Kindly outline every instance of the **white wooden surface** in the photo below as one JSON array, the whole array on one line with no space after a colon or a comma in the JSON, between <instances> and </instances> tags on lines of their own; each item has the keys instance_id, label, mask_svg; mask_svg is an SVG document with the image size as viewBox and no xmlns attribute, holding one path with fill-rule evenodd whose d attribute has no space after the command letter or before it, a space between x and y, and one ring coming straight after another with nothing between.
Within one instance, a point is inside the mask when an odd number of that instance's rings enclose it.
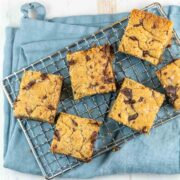
<instances>
[{"instance_id":1,"label":"white wooden surface","mask_svg":"<svg viewBox=\"0 0 180 180\"><path fill-rule=\"evenodd\" d=\"M105 0L105 6L101 7L103 0L50 0L52 1L44 0L39 0L39 2L45 5L47 12L47 17L64 16L72 15L93 14L114 12L122 12L129 11L133 8L141 8L155 1L152 0ZM20 10L21 5L26 2L31 2L27 0L0 0L0 73L2 70L3 57L4 33L4 29L6 25L15 26L19 25L21 15ZM1 117L0 124L1 129L0 134L0 180L43 180L44 178L39 176L35 176L27 174L24 174L7 169L3 168L3 160L2 156L3 150L3 139L2 141L3 133L3 120L5 120L3 112L3 94L1 89L0 94L0 113ZM140 174L134 174L130 175L115 175L103 177L94 178L94 180L120 180L118 179L125 180L180 180L180 175L162 175ZM180 5L180 0L158 0L163 5ZM1 77L3 76L1 72Z\"/></svg>"}]
</instances>

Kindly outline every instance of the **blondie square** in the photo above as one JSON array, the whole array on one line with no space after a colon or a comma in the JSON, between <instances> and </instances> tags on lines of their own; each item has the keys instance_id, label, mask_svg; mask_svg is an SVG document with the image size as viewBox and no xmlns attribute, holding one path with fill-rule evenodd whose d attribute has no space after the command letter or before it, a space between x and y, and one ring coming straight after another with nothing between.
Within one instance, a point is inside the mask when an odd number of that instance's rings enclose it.
<instances>
[{"instance_id":1,"label":"blondie square","mask_svg":"<svg viewBox=\"0 0 180 180\"><path fill-rule=\"evenodd\" d=\"M45 74L40 72L34 71L25 71L21 81L19 93L14 103L14 113L15 117L20 118L28 118L36 120L38 120L50 123L54 123L54 121L57 109L61 91L62 83L63 80L61 76L52 74Z\"/></svg>"},{"instance_id":2,"label":"blondie square","mask_svg":"<svg viewBox=\"0 0 180 180\"><path fill-rule=\"evenodd\" d=\"M112 65L113 60L113 56L111 48L109 45L97 46L90 49L84 51L80 51L72 53L67 54L67 59L69 66L69 70L74 98L75 99L79 99L85 96L90 96L95 94L106 93L117 90L116 89L115 82Z\"/></svg>"},{"instance_id":3,"label":"blondie square","mask_svg":"<svg viewBox=\"0 0 180 180\"><path fill-rule=\"evenodd\" d=\"M129 21L119 46L119 51L125 53L132 55L147 61L153 64L153 65L157 65L161 61L161 57L165 48L171 43L172 33L173 27L173 23L169 20L163 17L158 16L154 14L140 10L135 9L131 12Z\"/></svg>"},{"instance_id":4,"label":"blondie square","mask_svg":"<svg viewBox=\"0 0 180 180\"><path fill-rule=\"evenodd\" d=\"M133 80L126 78L125 78L121 87L119 94L112 107L109 114L109 117L131 128L140 132L147 133L149 132L152 126L157 113L164 100L164 95L161 94Z\"/></svg>"},{"instance_id":5,"label":"blondie square","mask_svg":"<svg viewBox=\"0 0 180 180\"><path fill-rule=\"evenodd\" d=\"M175 109L180 110L180 59L178 59L169 64L161 69L156 73L161 83L165 89L166 93L167 97L168 96L170 103L174 105Z\"/></svg>"},{"instance_id":6,"label":"blondie square","mask_svg":"<svg viewBox=\"0 0 180 180\"><path fill-rule=\"evenodd\" d=\"M59 153L72 156L82 161L90 161L92 157L93 153L94 141L95 143L96 137L97 138L101 123L97 121L91 119L83 118L73 115L64 113L61 113L58 119L55 129L53 140L51 146L51 151L55 153Z\"/></svg>"}]
</instances>

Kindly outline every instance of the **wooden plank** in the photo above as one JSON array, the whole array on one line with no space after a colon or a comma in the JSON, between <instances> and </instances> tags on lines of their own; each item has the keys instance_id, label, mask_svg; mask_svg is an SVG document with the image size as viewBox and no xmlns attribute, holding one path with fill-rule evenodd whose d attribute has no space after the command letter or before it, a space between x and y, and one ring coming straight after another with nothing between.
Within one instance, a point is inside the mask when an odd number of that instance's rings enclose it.
<instances>
[{"instance_id":1,"label":"wooden plank","mask_svg":"<svg viewBox=\"0 0 180 180\"><path fill-rule=\"evenodd\" d=\"M97 12L100 14L107 14L116 13L117 11L117 4L116 0L97 0Z\"/></svg>"}]
</instances>

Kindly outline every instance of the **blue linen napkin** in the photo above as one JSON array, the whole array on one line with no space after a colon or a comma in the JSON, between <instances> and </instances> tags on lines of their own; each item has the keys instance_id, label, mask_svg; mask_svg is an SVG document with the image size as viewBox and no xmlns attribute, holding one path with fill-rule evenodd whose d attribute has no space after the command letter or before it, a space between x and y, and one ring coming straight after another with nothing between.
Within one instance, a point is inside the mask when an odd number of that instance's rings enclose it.
<instances>
[{"instance_id":1,"label":"blue linen napkin","mask_svg":"<svg viewBox=\"0 0 180 180\"><path fill-rule=\"evenodd\" d=\"M32 3L30 4L37 8L38 14L37 19L32 19L28 18L28 9L29 5L25 4L22 8L25 17L21 19L21 24L19 28L8 27L6 30L5 57L4 64L4 76L8 75L17 70L31 63L35 60L64 47L74 41L84 36L92 33L104 26L113 23L128 14L126 13L111 15L82 16L70 17L56 18L49 20L44 20L45 16L45 10L43 6L37 3ZM98 157L91 162L83 165L63 175L63 177L83 178L87 178L96 176L113 174L118 173L134 173L138 172L159 173L164 173L169 174L176 173L180 173L180 123L178 118L156 129L152 130L151 135L147 136L143 135L127 143L117 152L110 152ZM4 136L4 166L24 173L41 174L41 172L34 158L21 129L16 121L13 117L13 113L5 97L4 104L5 119ZM165 10L169 18L173 21L176 31L180 36L180 7L174 6L167 6Z\"/></svg>"}]
</instances>

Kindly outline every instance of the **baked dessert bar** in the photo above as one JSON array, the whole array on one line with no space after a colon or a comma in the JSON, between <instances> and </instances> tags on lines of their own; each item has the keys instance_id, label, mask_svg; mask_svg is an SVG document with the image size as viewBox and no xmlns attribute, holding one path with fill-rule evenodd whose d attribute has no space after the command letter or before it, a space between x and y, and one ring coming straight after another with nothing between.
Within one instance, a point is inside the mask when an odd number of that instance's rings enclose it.
<instances>
[{"instance_id":1,"label":"baked dessert bar","mask_svg":"<svg viewBox=\"0 0 180 180\"><path fill-rule=\"evenodd\" d=\"M55 153L59 153L72 156L82 161L86 161L86 162L91 160L93 153L93 149L94 143L98 135L98 133L100 128L101 122L96 121L91 119L83 118L74 115L63 113L61 113L57 121L57 123L55 129L53 140L51 146L51 151Z\"/></svg>"},{"instance_id":2,"label":"baked dessert bar","mask_svg":"<svg viewBox=\"0 0 180 180\"><path fill-rule=\"evenodd\" d=\"M52 74L45 74L40 72L34 71L25 71L21 81L19 93L14 103L14 113L15 117L20 118L31 118L29 119L44 121L50 123L54 123L54 121L60 97L61 90L63 79L61 76Z\"/></svg>"},{"instance_id":3,"label":"baked dessert bar","mask_svg":"<svg viewBox=\"0 0 180 180\"><path fill-rule=\"evenodd\" d=\"M119 46L119 51L132 55L147 61L153 64L153 65L157 65L161 60L161 56L164 50L171 42L173 26L173 23L169 20L163 17L158 16L151 13L140 10L135 9L131 12L129 21L122 39Z\"/></svg>"},{"instance_id":4,"label":"baked dessert bar","mask_svg":"<svg viewBox=\"0 0 180 180\"><path fill-rule=\"evenodd\" d=\"M119 94L112 107L109 114L109 117L133 129L144 133L148 133L150 130L152 126L157 113L164 100L164 95L161 94L133 80L126 78L125 78L121 87Z\"/></svg>"},{"instance_id":5,"label":"baked dessert bar","mask_svg":"<svg viewBox=\"0 0 180 180\"><path fill-rule=\"evenodd\" d=\"M75 99L79 99L85 96L89 96L95 94L106 93L117 90L116 89L115 82L112 65L113 57L112 51L110 46L109 45L105 45L103 46L97 46L90 49L89 50L81 51L76 52L67 54L67 59L69 66L69 70L74 98Z\"/></svg>"},{"instance_id":6,"label":"baked dessert bar","mask_svg":"<svg viewBox=\"0 0 180 180\"><path fill-rule=\"evenodd\" d=\"M170 103L174 105L175 109L180 110L180 59L178 59L169 64L161 69L156 73L161 83L165 89L166 93L169 98Z\"/></svg>"}]
</instances>

